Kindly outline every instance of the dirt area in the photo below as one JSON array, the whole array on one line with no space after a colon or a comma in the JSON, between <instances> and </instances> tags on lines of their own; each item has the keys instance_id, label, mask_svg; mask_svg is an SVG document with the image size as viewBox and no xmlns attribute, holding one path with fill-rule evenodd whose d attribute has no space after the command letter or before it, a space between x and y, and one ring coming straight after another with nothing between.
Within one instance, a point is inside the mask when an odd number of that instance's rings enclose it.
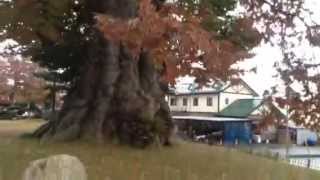
<instances>
[{"instance_id":1,"label":"dirt area","mask_svg":"<svg viewBox=\"0 0 320 180\"><path fill-rule=\"evenodd\" d=\"M38 119L31 119L26 120L0 120L0 137L16 137L25 133L29 133L33 131L38 127L44 123L45 123L45 121Z\"/></svg>"}]
</instances>

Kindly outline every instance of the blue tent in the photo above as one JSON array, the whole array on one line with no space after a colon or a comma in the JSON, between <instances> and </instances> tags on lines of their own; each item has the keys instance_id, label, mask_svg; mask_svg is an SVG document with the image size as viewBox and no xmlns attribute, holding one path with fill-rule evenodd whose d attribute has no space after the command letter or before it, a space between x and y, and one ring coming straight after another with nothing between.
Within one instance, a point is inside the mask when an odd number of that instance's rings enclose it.
<instances>
[{"instance_id":1,"label":"blue tent","mask_svg":"<svg viewBox=\"0 0 320 180\"><path fill-rule=\"evenodd\" d=\"M235 121L231 122L225 122L224 125L224 143L227 144L233 144L237 141L236 140L241 144L249 144L252 136L251 127L251 122L245 121Z\"/></svg>"}]
</instances>

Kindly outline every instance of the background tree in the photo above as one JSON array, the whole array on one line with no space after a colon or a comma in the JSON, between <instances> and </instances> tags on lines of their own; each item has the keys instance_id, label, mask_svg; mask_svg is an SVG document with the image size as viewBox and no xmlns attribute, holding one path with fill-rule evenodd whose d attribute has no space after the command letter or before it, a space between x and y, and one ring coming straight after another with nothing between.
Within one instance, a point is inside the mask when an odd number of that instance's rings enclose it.
<instances>
[{"instance_id":1,"label":"background tree","mask_svg":"<svg viewBox=\"0 0 320 180\"><path fill-rule=\"evenodd\" d=\"M38 66L30 61L26 61L19 59L15 57L10 57L0 62L0 79L1 95L7 97L12 104L18 102L16 101L23 102L42 102L46 94L43 88L45 83L40 79L34 76L34 73L39 70Z\"/></svg>"},{"instance_id":2,"label":"background tree","mask_svg":"<svg viewBox=\"0 0 320 180\"><path fill-rule=\"evenodd\" d=\"M8 81L6 77L7 76L0 76L0 90L1 102L6 103L10 103L8 93L9 95L9 89L10 91L8 84L7 85ZM4 62L2 61L0 61L0 67L3 67L4 66Z\"/></svg>"},{"instance_id":3,"label":"background tree","mask_svg":"<svg viewBox=\"0 0 320 180\"><path fill-rule=\"evenodd\" d=\"M245 4L251 4L247 7L250 16L257 22L265 26L261 26L265 40L280 48L282 55L281 62L274 65L278 71L280 77L284 83L284 96L276 98L276 101L280 106L288 111L288 118L297 124L320 131L320 117L319 100L320 90L319 71L320 65L318 57L310 56L312 52L304 48L299 50L298 46L304 46L311 49L319 46L320 41L320 28L319 23L311 10L307 6L305 1L299 0L287 1L271 0L258 0L260 1L245 0ZM299 51L307 51L305 56L298 53Z\"/></svg>"}]
</instances>

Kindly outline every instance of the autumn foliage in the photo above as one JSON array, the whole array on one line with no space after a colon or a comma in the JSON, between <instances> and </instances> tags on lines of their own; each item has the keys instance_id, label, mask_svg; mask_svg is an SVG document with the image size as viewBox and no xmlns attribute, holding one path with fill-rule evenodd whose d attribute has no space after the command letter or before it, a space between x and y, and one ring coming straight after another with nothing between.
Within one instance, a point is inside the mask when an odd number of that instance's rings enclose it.
<instances>
[{"instance_id":1,"label":"autumn foliage","mask_svg":"<svg viewBox=\"0 0 320 180\"><path fill-rule=\"evenodd\" d=\"M116 18L111 16L99 14L96 16L97 22L97 26L103 33L105 38L115 43L119 43L131 50L133 56L138 57L141 52L149 52L153 58L157 67L162 70L163 78L170 83L175 83L176 76L190 75L196 77L198 82L205 82L209 79L226 78L237 72L236 70L229 67L239 60L250 57L248 50L241 47L234 37L230 37L227 39L218 39L216 32L206 30L202 25L206 17L205 8L194 12L190 12L178 4L164 4L158 9L152 4L150 0L141 0L140 3L137 17L126 19ZM260 35L252 26L252 21L245 19L238 19L235 30L239 31L238 38L241 33L245 34L252 39L252 42L255 46L260 40Z\"/></svg>"}]
</instances>

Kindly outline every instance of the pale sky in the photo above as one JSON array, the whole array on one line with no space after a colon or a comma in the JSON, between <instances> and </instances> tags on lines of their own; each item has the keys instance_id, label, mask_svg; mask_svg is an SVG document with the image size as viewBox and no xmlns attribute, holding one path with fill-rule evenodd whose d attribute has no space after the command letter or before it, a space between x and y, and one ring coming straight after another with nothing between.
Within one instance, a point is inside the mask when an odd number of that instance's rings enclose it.
<instances>
[{"instance_id":1,"label":"pale sky","mask_svg":"<svg viewBox=\"0 0 320 180\"><path fill-rule=\"evenodd\" d=\"M269 45L265 45L256 48L252 51L256 54L252 59L244 60L246 61L239 62L239 67L248 70L255 67L257 68L257 72L256 73L252 72L245 73L245 75L241 77L256 91L257 91L261 96L265 89L266 90L271 88L271 87L281 83L282 82L278 79L274 77L277 73L273 66L275 62L280 60L281 58L281 52L276 48L272 47Z\"/></svg>"},{"instance_id":2,"label":"pale sky","mask_svg":"<svg viewBox=\"0 0 320 180\"><path fill-rule=\"evenodd\" d=\"M281 61L282 57L281 52L279 47L273 47L267 44L262 44L251 51L256 55L252 58L238 63L234 66L242 68L246 70L249 70L255 67L257 68L257 73L245 73L241 78L246 81L249 85L261 95L262 95L265 89L271 91L271 87L278 86L277 90L279 91L278 96L284 96L284 87L283 83L277 75L277 71L273 67L275 63ZM297 38L292 40L298 45L294 48L296 54L301 57L313 58L313 62L320 63L320 48L313 48L309 46L306 40L300 42ZM320 0L305 0L305 6L313 12L312 16L306 15L306 16L313 20L319 20L317 21L320 25ZM295 83L291 86L297 91L301 91L302 88L299 83ZM179 79L181 83L190 83L192 80L192 78L187 78L183 79ZM303 26L299 26L299 22L296 29L300 30L304 30ZM241 7L239 11L241 14ZM319 69L317 73L320 73Z\"/></svg>"},{"instance_id":3,"label":"pale sky","mask_svg":"<svg viewBox=\"0 0 320 180\"><path fill-rule=\"evenodd\" d=\"M275 69L273 67L274 63L280 60L281 61L282 56L279 47L273 47L270 45L264 44L260 46L255 48L254 48L253 52L257 55L251 59L239 63L239 67L244 67L242 68L249 69L257 66L257 73L246 73L242 78L254 89L261 95L266 90L270 90L270 87L277 85L281 86L279 87L280 94L283 94L283 84L280 79L273 76L277 74ZM308 43L304 41L299 42L298 39L295 39L299 45L295 48L295 53L299 56L303 57L312 58L314 62L320 63L320 48L313 48L306 44ZM320 24L320 0L305 0L306 6L309 9L314 13L310 16L310 18ZM295 84L293 88L300 89L299 85ZM301 29L302 28L299 24L297 28ZM320 73L319 69L317 73Z\"/></svg>"},{"instance_id":4,"label":"pale sky","mask_svg":"<svg viewBox=\"0 0 320 180\"><path fill-rule=\"evenodd\" d=\"M246 69L250 69L257 66L257 73L246 73L242 78L255 90L261 95L266 90L270 90L271 87L276 85L280 86L279 88L280 94L283 94L283 84L279 77L276 77L277 73L273 66L277 62L281 61L282 56L279 48L264 44L259 47L255 48L253 51L256 55L251 59L246 60L239 63L239 67ZM308 46L302 46L296 48L296 52L299 56L313 58L314 62L320 63L320 48L312 48ZM294 88L299 91L301 88L298 84L294 84Z\"/></svg>"}]
</instances>

